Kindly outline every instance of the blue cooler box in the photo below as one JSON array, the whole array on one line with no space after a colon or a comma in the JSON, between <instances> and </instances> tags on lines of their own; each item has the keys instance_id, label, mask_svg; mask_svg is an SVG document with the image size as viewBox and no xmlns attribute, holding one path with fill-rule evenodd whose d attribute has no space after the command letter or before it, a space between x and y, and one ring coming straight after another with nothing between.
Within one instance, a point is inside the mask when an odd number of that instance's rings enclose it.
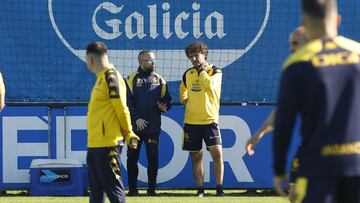
<instances>
[{"instance_id":1,"label":"blue cooler box","mask_svg":"<svg viewBox=\"0 0 360 203\"><path fill-rule=\"evenodd\" d=\"M71 159L34 159L31 164L30 169L30 175L31 195L34 196L83 196L85 193L85 178L84 167L80 161Z\"/></svg>"}]
</instances>

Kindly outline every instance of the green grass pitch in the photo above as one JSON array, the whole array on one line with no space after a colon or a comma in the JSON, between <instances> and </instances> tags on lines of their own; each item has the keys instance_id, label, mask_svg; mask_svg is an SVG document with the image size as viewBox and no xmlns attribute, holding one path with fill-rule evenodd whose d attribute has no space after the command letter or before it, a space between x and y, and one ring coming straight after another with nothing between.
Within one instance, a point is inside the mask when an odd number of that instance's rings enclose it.
<instances>
[{"instance_id":1,"label":"green grass pitch","mask_svg":"<svg viewBox=\"0 0 360 203\"><path fill-rule=\"evenodd\" d=\"M250 196L244 193L244 190L225 190L226 197L215 197L215 191L211 190L205 190L206 197L202 198L195 197L195 190L157 190L158 196L156 197L148 197L145 190L140 190L140 197L127 197L127 202L130 203L233 203L231 202L238 203L285 203L289 202L287 199L280 197L275 196L273 193L267 194L264 192L254 196ZM0 196L0 202L3 203L71 203L83 203L89 202L89 197L85 196L86 197L35 197L27 196L16 191L10 191L6 196Z\"/></svg>"}]
</instances>

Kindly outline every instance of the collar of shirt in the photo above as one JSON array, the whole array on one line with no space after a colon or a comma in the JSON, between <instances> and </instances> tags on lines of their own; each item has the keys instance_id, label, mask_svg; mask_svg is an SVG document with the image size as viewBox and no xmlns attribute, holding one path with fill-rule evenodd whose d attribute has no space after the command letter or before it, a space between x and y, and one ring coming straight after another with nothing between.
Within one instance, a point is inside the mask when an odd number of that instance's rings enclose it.
<instances>
[{"instance_id":1,"label":"collar of shirt","mask_svg":"<svg viewBox=\"0 0 360 203\"><path fill-rule=\"evenodd\" d=\"M105 71L109 70L110 69L114 69L114 68L113 64L110 64L109 67L106 67L95 75L98 77L105 73Z\"/></svg>"},{"instance_id":2,"label":"collar of shirt","mask_svg":"<svg viewBox=\"0 0 360 203\"><path fill-rule=\"evenodd\" d=\"M213 64L209 63L208 63L206 67L205 71L209 74L213 66ZM196 70L198 69L196 67L192 67Z\"/></svg>"},{"instance_id":3,"label":"collar of shirt","mask_svg":"<svg viewBox=\"0 0 360 203\"><path fill-rule=\"evenodd\" d=\"M138 74L141 76L149 76L154 74L154 71L148 71L142 70L144 69L139 66L138 69Z\"/></svg>"}]
</instances>

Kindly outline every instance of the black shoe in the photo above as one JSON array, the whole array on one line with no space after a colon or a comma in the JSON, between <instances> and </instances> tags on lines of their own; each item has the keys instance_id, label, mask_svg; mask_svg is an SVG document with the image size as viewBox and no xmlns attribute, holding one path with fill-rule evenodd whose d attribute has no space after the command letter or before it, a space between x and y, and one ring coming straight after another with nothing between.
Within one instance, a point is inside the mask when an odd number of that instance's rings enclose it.
<instances>
[{"instance_id":1,"label":"black shoe","mask_svg":"<svg viewBox=\"0 0 360 203\"><path fill-rule=\"evenodd\" d=\"M130 189L128 193L128 196L133 196L131 197L135 196L139 196L139 193L137 189Z\"/></svg>"},{"instance_id":2,"label":"black shoe","mask_svg":"<svg viewBox=\"0 0 360 203\"><path fill-rule=\"evenodd\" d=\"M216 196L220 197L224 197L225 195L223 191L223 189L222 185L218 185L216 188Z\"/></svg>"},{"instance_id":3,"label":"black shoe","mask_svg":"<svg viewBox=\"0 0 360 203\"><path fill-rule=\"evenodd\" d=\"M197 191L197 197L204 197L205 196L204 189L203 188L199 188Z\"/></svg>"},{"instance_id":4,"label":"black shoe","mask_svg":"<svg viewBox=\"0 0 360 203\"><path fill-rule=\"evenodd\" d=\"M147 196L156 196L156 193L154 189L148 189L147 192Z\"/></svg>"},{"instance_id":5,"label":"black shoe","mask_svg":"<svg viewBox=\"0 0 360 203\"><path fill-rule=\"evenodd\" d=\"M216 192L216 196L220 197L224 197L225 195L222 189L217 189Z\"/></svg>"}]
</instances>

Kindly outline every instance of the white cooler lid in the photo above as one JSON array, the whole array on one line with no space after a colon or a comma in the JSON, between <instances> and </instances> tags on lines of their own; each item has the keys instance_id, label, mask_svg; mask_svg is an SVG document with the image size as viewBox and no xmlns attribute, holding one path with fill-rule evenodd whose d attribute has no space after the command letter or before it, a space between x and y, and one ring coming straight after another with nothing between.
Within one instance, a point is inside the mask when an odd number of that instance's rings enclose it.
<instances>
[{"instance_id":1,"label":"white cooler lid","mask_svg":"<svg viewBox=\"0 0 360 203\"><path fill-rule=\"evenodd\" d=\"M35 159L33 160L32 160L30 168L55 168L68 167L66 168L75 167L83 167L83 166L79 160L73 159Z\"/></svg>"}]
</instances>

